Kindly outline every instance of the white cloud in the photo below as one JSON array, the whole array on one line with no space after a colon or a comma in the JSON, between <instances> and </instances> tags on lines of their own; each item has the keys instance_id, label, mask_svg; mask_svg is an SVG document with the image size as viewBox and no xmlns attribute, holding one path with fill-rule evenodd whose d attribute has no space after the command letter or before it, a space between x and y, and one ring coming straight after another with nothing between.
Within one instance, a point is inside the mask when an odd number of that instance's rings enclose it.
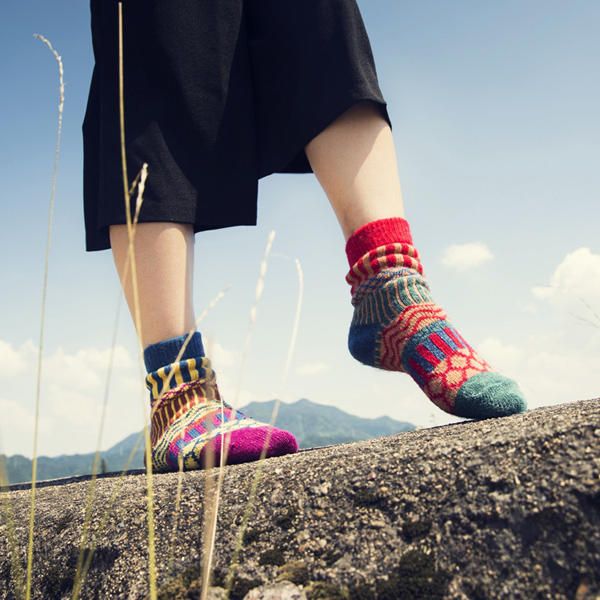
<instances>
[{"instance_id":1,"label":"white cloud","mask_svg":"<svg viewBox=\"0 0 600 600\"><path fill-rule=\"evenodd\" d=\"M90 393L82 393L67 386L54 384L49 384L47 391L48 403L52 411L52 416L60 419L60 422L66 425L72 425L76 427L94 428L99 422L101 412L102 400Z\"/></svg>"},{"instance_id":2,"label":"white cloud","mask_svg":"<svg viewBox=\"0 0 600 600\"><path fill-rule=\"evenodd\" d=\"M110 357L110 348L102 350L94 348L79 349L75 354L67 354L60 345L54 353L43 357L42 378L44 383L68 384L69 388L86 391L95 390L104 386ZM133 359L124 347L116 346L112 366L113 371L119 371L128 370L134 366Z\"/></svg>"},{"instance_id":3,"label":"white cloud","mask_svg":"<svg viewBox=\"0 0 600 600\"><path fill-rule=\"evenodd\" d=\"M111 350L89 347L70 353L60 347L48 353L44 350L39 405L39 427L38 454L50 456L63 453L89 452L95 450L105 392L108 363ZM11 368L2 372L20 376L3 378L0 401L0 438L1 442L0 453L30 455L33 445L34 421L37 382L36 371L38 348L29 340L16 349L0 339L0 357L6 358ZM149 399L138 365L128 350L122 346L116 346L110 385L102 448L106 448L143 426L143 409L149 415ZM29 377L22 376L23 364L31 372Z\"/></svg>"},{"instance_id":4,"label":"white cloud","mask_svg":"<svg viewBox=\"0 0 600 600\"><path fill-rule=\"evenodd\" d=\"M266 400L262 397L257 394L243 387L237 393L238 379L237 374L233 378L228 376L227 372L216 371L216 378L219 392L223 400L227 402L236 408L240 407L251 402Z\"/></svg>"},{"instance_id":5,"label":"white cloud","mask_svg":"<svg viewBox=\"0 0 600 600\"><path fill-rule=\"evenodd\" d=\"M600 379L596 376L600 355L600 335L589 335L587 343L580 345L571 343L568 332L555 331L545 336L532 336L519 347L496 338L488 338L478 345L477 349L481 356L487 360L493 368L506 375L515 379L521 388L528 402L528 408L532 408L591 398L600 397Z\"/></svg>"},{"instance_id":6,"label":"white cloud","mask_svg":"<svg viewBox=\"0 0 600 600\"><path fill-rule=\"evenodd\" d=\"M524 303L520 303L519 307L521 311L527 314L534 315L538 313L538 306L531 302L526 302Z\"/></svg>"},{"instance_id":7,"label":"white cloud","mask_svg":"<svg viewBox=\"0 0 600 600\"><path fill-rule=\"evenodd\" d=\"M4 398L0 398L0 411L3 416L2 436L0 440L2 444L0 448L0 453L4 453L7 448L6 424L10 424L10 433L12 436L16 435L27 436L26 443L20 449L19 453L30 455L32 449L33 441L34 420L33 403L31 403L31 407L26 407L20 402ZM39 433L49 433L53 430L54 420L48 417L41 416L38 423L38 427ZM11 454L16 452L8 452Z\"/></svg>"},{"instance_id":8,"label":"white cloud","mask_svg":"<svg viewBox=\"0 0 600 600\"><path fill-rule=\"evenodd\" d=\"M14 349L8 342L0 339L0 364L3 366L0 370L0 378L11 378L25 372L28 366L31 370L31 366L36 364L30 360L38 358L35 354L32 342L28 340L18 349Z\"/></svg>"},{"instance_id":9,"label":"white cloud","mask_svg":"<svg viewBox=\"0 0 600 600\"><path fill-rule=\"evenodd\" d=\"M476 346L481 355L495 368L518 382L528 401L529 408L568 402L600 396L600 379L597 374L600 361L600 320L597 316L600 312L600 254L595 254L588 248L582 247L567 254L552 273L548 286L536 286L531 290L534 297L547 305L548 310L545 316L545 332L530 336L517 342L510 342L494 337L489 337ZM535 306L528 305L529 313L535 314ZM591 323L584 324L572 317L579 317Z\"/></svg>"},{"instance_id":10,"label":"white cloud","mask_svg":"<svg viewBox=\"0 0 600 600\"><path fill-rule=\"evenodd\" d=\"M492 363L492 366L497 368L497 365L501 365L503 370L513 372L517 371L525 358L526 358L524 350L512 344L504 342L497 338L491 337L486 339L478 345L477 351L481 354L483 358Z\"/></svg>"},{"instance_id":11,"label":"white cloud","mask_svg":"<svg viewBox=\"0 0 600 600\"><path fill-rule=\"evenodd\" d=\"M216 371L220 371L233 366L238 362L239 358L238 353L228 350L208 336L205 336L204 344L205 348L205 354L209 357Z\"/></svg>"},{"instance_id":12,"label":"white cloud","mask_svg":"<svg viewBox=\"0 0 600 600\"><path fill-rule=\"evenodd\" d=\"M330 366L323 362L315 362L311 363L306 363L297 367L295 372L300 375L309 376L316 375L330 370Z\"/></svg>"},{"instance_id":13,"label":"white cloud","mask_svg":"<svg viewBox=\"0 0 600 600\"><path fill-rule=\"evenodd\" d=\"M459 271L463 271L477 267L493 259L493 255L487 245L481 242L470 242L472 243L457 244L451 245L445 249L442 259L442 264L448 267Z\"/></svg>"},{"instance_id":14,"label":"white cloud","mask_svg":"<svg viewBox=\"0 0 600 600\"><path fill-rule=\"evenodd\" d=\"M593 319L593 312L600 313L600 254L596 254L586 247L582 247L566 255L552 275L548 286L534 286L531 291L537 299L551 302L555 306L568 310L582 316Z\"/></svg>"}]
</instances>

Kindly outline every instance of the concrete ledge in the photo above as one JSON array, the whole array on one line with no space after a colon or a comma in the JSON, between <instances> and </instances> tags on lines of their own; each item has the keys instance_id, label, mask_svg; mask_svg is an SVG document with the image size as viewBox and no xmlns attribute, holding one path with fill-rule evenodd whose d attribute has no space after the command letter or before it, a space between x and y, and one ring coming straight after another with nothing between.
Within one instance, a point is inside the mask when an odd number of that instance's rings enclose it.
<instances>
[{"instance_id":1,"label":"concrete ledge","mask_svg":"<svg viewBox=\"0 0 600 600\"><path fill-rule=\"evenodd\" d=\"M600 595L600 400L588 400L533 410L523 414L414 431L365 442L335 446L266 461L230 598L240 599L259 586L279 580L295 583L308 598L396 599L413 598L453 598L481 600L491 598L540 598L590 600ZM148 565L145 473L98 480L92 523L96 552L82 590L82 598L148 598ZM177 473L154 475L156 546L159 598L198 598L205 477L216 477L217 470L185 472L177 535L171 547ZM89 480L45 486L36 491L36 520L32 598L70 598L80 540ZM227 467L220 506L213 583L217 587L225 582L256 463ZM0 495L12 503L17 526L18 560L25 569L30 490L14 490ZM0 599L13 598L6 511L0 511ZM104 529L100 529L101 516L114 491L118 497ZM170 550L174 557L172 573L165 572Z\"/></svg>"}]
</instances>

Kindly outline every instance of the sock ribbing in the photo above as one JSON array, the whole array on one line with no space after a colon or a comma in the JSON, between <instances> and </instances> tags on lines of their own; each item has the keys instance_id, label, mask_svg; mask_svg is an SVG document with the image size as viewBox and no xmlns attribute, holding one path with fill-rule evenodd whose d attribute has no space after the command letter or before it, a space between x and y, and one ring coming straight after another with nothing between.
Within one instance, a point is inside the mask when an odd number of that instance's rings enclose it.
<instances>
[{"instance_id":1,"label":"sock ribbing","mask_svg":"<svg viewBox=\"0 0 600 600\"><path fill-rule=\"evenodd\" d=\"M147 346L144 350L144 360L147 372L158 370L157 369L174 362L188 334L172 337ZM200 331L195 331L192 335L182 355L181 360L189 358L204 356L204 350Z\"/></svg>"},{"instance_id":2,"label":"sock ribbing","mask_svg":"<svg viewBox=\"0 0 600 600\"><path fill-rule=\"evenodd\" d=\"M386 244L401 243L412 245L413 243L412 236L409 224L406 219L399 217L393 217L373 221L365 224L353 232L346 243L346 253L350 267L351 267L364 255L375 248Z\"/></svg>"}]
</instances>

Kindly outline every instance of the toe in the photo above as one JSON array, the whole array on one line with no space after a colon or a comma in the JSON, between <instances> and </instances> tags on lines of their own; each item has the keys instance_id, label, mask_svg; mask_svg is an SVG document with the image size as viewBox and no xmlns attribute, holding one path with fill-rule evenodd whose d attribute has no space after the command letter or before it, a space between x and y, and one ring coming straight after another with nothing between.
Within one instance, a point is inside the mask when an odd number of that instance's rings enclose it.
<instances>
[{"instance_id":1,"label":"toe","mask_svg":"<svg viewBox=\"0 0 600 600\"><path fill-rule=\"evenodd\" d=\"M267 450L265 456L267 458L298 452L298 443L293 434L287 431L266 425L262 427L245 428L233 431L226 435L227 464L236 464L258 460L266 445ZM221 451L222 436L217 436L202 449L201 456L205 458L211 452L218 457Z\"/></svg>"},{"instance_id":2,"label":"toe","mask_svg":"<svg viewBox=\"0 0 600 600\"><path fill-rule=\"evenodd\" d=\"M455 399L454 411L457 416L478 419L507 416L513 414L524 412L527 408L526 400L516 382L498 373L486 371L475 375L467 380L461 387Z\"/></svg>"}]
</instances>

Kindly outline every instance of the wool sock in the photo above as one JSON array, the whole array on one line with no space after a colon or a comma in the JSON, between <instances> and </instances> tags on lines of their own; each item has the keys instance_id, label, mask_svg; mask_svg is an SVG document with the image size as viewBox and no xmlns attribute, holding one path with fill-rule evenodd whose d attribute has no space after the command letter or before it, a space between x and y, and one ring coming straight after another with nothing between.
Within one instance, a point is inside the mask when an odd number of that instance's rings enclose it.
<instances>
[{"instance_id":1,"label":"wool sock","mask_svg":"<svg viewBox=\"0 0 600 600\"><path fill-rule=\"evenodd\" d=\"M462 417L478 419L509 415L526 410L526 402L516 383L495 371L472 347L449 321L446 312L433 301L418 253L414 246L408 222L401 218L389 218L370 222L353 232L345 245L350 269L345 279L350 286L354 311L348 338L348 345L351 355L364 364L383 369L408 373L432 402L447 413Z\"/></svg>"},{"instance_id":2,"label":"wool sock","mask_svg":"<svg viewBox=\"0 0 600 600\"><path fill-rule=\"evenodd\" d=\"M183 470L201 469L211 464L219 464L222 443L226 453L226 464L232 464L258 460L266 444L266 457L282 455L298 451L297 441L291 433L250 418L221 399L210 360L205 355L200 332L195 330L180 360L175 360L187 336L178 336L147 346L143 352L147 372L146 385L150 393L151 409L151 437L153 470L158 472L175 471L179 469L179 460L183 460Z\"/></svg>"}]
</instances>

